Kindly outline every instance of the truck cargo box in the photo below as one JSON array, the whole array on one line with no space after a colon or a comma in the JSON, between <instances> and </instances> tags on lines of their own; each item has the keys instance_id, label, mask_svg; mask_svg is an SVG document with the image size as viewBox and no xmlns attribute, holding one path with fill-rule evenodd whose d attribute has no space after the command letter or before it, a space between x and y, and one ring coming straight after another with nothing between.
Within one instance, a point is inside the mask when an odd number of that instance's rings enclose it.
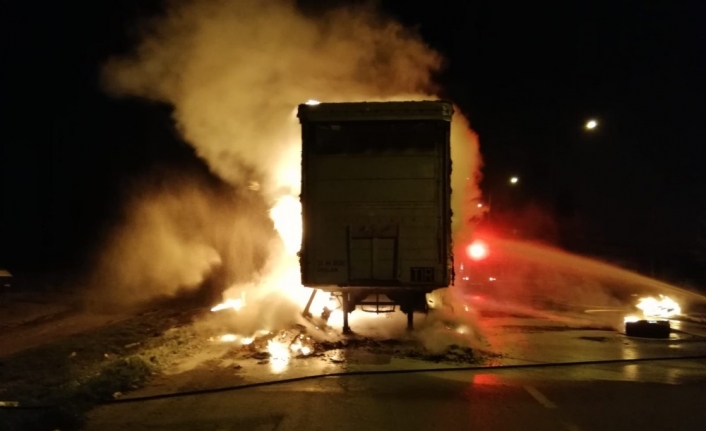
<instances>
[{"instance_id":1,"label":"truck cargo box","mask_svg":"<svg viewBox=\"0 0 706 431\"><path fill-rule=\"evenodd\" d=\"M444 101L325 103L299 106L298 116L302 125L302 192L303 237L300 258L303 285L327 290L346 288L409 289L429 291L450 285L452 275L450 187L451 162L450 155L450 124L453 111L452 104Z\"/></svg>"}]
</instances>

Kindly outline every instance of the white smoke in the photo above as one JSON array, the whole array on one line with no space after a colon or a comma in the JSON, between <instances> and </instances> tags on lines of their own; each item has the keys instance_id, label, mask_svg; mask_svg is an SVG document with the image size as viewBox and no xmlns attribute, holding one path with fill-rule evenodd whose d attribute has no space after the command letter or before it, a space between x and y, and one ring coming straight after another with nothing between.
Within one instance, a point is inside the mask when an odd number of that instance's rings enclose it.
<instances>
[{"instance_id":1,"label":"white smoke","mask_svg":"<svg viewBox=\"0 0 706 431\"><path fill-rule=\"evenodd\" d=\"M275 192L281 187L297 187L299 180L299 128L294 112L297 105L309 99L339 101L428 98L434 94L430 76L440 67L441 57L412 33L394 21L381 18L368 8L334 10L322 16L311 17L299 12L292 1L253 0L235 1L211 0L205 1L172 2L165 16L155 20L150 27L150 31L132 55L112 59L105 67L105 86L115 95L132 95L170 103L175 107L175 120L181 132L218 176L230 182L240 184L251 180L243 167L252 167L265 175L264 191Z\"/></svg>"},{"instance_id":2,"label":"white smoke","mask_svg":"<svg viewBox=\"0 0 706 431\"><path fill-rule=\"evenodd\" d=\"M179 131L218 177L235 186L258 188L269 205L285 195L298 196L300 185L300 129L295 114L297 105L311 99L327 102L435 99L436 89L432 77L440 69L442 57L422 41L418 35L370 7L341 8L315 15L308 15L298 10L293 0L170 1L165 13L150 22L141 41L132 53L111 59L104 68L104 84L109 93L118 96L135 96L167 103L174 107L174 120ZM469 215L470 201L479 196L478 186L480 162L477 139L461 114L456 114L452 133L454 229L461 234ZM293 261L280 257L283 247L274 247L265 271L252 271L250 279L231 287L233 294L261 287L283 270L277 263ZM238 255L225 256L189 248L192 253L209 256L208 265L194 266L189 251L177 257L177 265L193 268L196 273L205 274L212 265L237 265ZM147 265L156 265L176 229L148 241L164 242ZM242 237L247 237L248 227L243 225ZM265 290L255 297L263 297Z\"/></svg>"}]
</instances>

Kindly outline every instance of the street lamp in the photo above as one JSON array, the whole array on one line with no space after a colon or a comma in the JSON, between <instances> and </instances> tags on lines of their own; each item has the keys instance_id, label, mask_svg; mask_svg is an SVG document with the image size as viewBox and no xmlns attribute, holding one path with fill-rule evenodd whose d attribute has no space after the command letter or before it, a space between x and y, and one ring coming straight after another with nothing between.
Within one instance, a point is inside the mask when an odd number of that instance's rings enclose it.
<instances>
[{"instance_id":1,"label":"street lamp","mask_svg":"<svg viewBox=\"0 0 706 431\"><path fill-rule=\"evenodd\" d=\"M509 181L510 183L510 184L514 185L518 183L519 182L519 178L516 176L512 176Z\"/></svg>"},{"instance_id":2,"label":"street lamp","mask_svg":"<svg viewBox=\"0 0 706 431\"><path fill-rule=\"evenodd\" d=\"M596 120L592 119L586 122L585 127L588 130L592 130L596 128L598 124Z\"/></svg>"}]
</instances>

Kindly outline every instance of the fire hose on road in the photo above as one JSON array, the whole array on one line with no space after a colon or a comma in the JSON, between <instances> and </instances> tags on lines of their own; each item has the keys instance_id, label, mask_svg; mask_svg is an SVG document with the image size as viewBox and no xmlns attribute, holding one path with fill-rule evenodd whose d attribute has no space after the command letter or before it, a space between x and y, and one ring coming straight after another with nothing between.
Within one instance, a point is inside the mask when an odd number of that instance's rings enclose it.
<instances>
[{"instance_id":1,"label":"fire hose on road","mask_svg":"<svg viewBox=\"0 0 706 431\"><path fill-rule=\"evenodd\" d=\"M475 366L444 368L431 368L384 370L353 371L311 375L292 378L222 387L153 395L140 397L116 399L97 404L105 405L144 402L172 398L202 395L292 383L334 377L344 377L386 375L427 373L456 372L465 371L473 372L480 371L495 371L525 369L535 369L559 367L585 366L615 364L627 364L684 360L706 360L706 355L691 355L689 356L675 356L644 358L579 361L506 365L488 366ZM5 404L0 404L0 410L32 410L59 409L61 406L27 406L5 402Z\"/></svg>"}]
</instances>

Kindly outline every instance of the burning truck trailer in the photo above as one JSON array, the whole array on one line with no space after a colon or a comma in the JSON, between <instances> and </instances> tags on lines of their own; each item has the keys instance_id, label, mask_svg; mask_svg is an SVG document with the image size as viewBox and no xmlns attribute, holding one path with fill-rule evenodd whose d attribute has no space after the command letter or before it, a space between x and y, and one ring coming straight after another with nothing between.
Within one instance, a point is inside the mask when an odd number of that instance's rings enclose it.
<instances>
[{"instance_id":1,"label":"burning truck trailer","mask_svg":"<svg viewBox=\"0 0 706 431\"><path fill-rule=\"evenodd\" d=\"M302 128L302 184L301 195L303 230L300 264L302 285L314 289L303 314L309 315L309 307L318 291L329 292L343 310L343 332L349 332L348 315L359 307L363 311L378 313L393 312L398 308L407 315L407 328L413 329L413 312L428 313L427 293L451 285L453 262L451 232L451 162L450 129L453 108L451 103L443 101L412 101L408 102L311 103L299 105L298 114ZM327 319L331 309L325 309L323 318Z\"/></svg>"}]
</instances>

